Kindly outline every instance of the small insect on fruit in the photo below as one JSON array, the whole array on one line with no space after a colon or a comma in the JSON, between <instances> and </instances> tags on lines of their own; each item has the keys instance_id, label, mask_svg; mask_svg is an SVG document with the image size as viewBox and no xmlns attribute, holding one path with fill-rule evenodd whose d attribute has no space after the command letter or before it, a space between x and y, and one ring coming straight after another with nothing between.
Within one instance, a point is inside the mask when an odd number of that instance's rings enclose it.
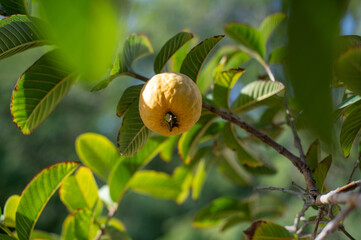
<instances>
[{"instance_id":1,"label":"small insect on fruit","mask_svg":"<svg viewBox=\"0 0 361 240\"><path fill-rule=\"evenodd\" d=\"M146 127L155 132L164 135L176 135L188 131L200 118L202 107L202 96L196 84L187 76L183 74L170 72L171 73L163 73L153 76L144 86L141 91L139 103L139 110L141 118Z\"/></svg>"}]
</instances>

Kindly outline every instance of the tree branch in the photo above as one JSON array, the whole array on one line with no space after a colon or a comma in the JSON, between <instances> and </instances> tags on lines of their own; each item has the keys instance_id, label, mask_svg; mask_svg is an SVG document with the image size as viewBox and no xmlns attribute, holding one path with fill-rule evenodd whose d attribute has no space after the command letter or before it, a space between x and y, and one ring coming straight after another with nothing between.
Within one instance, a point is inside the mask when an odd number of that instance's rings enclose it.
<instances>
[{"instance_id":1,"label":"tree branch","mask_svg":"<svg viewBox=\"0 0 361 240\"><path fill-rule=\"evenodd\" d=\"M359 166L360 162L361 154L360 155L357 159L355 163L352 171L349 178L348 182L349 184L352 180L353 175L358 166Z\"/></svg>"},{"instance_id":2,"label":"tree branch","mask_svg":"<svg viewBox=\"0 0 361 240\"><path fill-rule=\"evenodd\" d=\"M274 187L257 187L253 189L258 190L273 190L280 191L282 192L291 194L296 195L302 198L306 195L303 193L290 190L282 188Z\"/></svg>"}]
</instances>

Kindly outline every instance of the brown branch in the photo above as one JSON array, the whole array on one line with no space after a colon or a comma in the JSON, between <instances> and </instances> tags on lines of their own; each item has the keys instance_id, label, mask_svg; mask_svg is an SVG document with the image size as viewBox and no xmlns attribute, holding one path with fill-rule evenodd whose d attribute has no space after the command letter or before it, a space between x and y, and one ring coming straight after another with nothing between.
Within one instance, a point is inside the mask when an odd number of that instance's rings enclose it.
<instances>
[{"instance_id":1,"label":"brown branch","mask_svg":"<svg viewBox=\"0 0 361 240\"><path fill-rule=\"evenodd\" d=\"M282 192L291 194L296 195L300 197L304 197L306 195L303 193L294 191L282 188L274 187L257 187L253 189L256 190L273 190L280 191Z\"/></svg>"},{"instance_id":2,"label":"brown branch","mask_svg":"<svg viewBox=\"0 0 361 240\"><path fill-rule=\"evenodd\" d=\"M348 182L349 184L352 180L352 178L355 171L358 167L360 163L361 154L357 159L353 167L353 169L350 175Z\"/></svg>"},{"instance_id":3,"label":"brown branch","mask_svg":"<svg viewBox=\"0 0 361 240\"><path fill-rule=\"evenodd\" d=\"M312 193L312 191L317 193L317 188L313 179L312 174L308 165L300 160L301 159L293 154L283 146L279 144L267 135L245 122L239 119L239 117L225 110L219 109L203 101L203 108L204 108L216 114L222 118L240 127L274 149L279 153L284 156L291 161L294 166L303 174L308 188Z\"/></svg>"},{"instance_id":4,"label":"brown branch","mask_svg":"<svg viewBox=\"0 0 361 240\"><path fill-rule=\"evenodd\" d=\"M323 216L323 211L322 207L319 207L318 209L317 218L316 216L316 221L312 235L311 239L313 240L316 237L318 228L321 220Z\"/></svg>"}]
</instances>

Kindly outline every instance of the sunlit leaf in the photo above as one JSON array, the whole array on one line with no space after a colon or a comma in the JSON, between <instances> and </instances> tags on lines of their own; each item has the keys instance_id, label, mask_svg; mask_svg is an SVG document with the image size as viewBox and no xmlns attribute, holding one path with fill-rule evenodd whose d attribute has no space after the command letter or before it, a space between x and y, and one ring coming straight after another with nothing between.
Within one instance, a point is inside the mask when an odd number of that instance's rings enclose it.
<instances>
[{"instance_id":1,"label":"sunlit leaf","mask_svg":"<svg viewBox=\"0 0 361 240\"><path fill-rule=\"evenodd\" d=\"M164 144L164 146L160 153L160 157L163 158L161 159L167 162L171 161L173 154L175 145L176 146L178 142L178 139L179 141L181 135L175 135L168 137L168 138Z\"/></svg>"},{"instance_id":2,"label":"sunlit leaf","mask_svg":"<svg viewBox=\"0 0 361 240\"><path fill-rule=\"evenodd\" d=\"M206 177L206 166L205 161L203 158L199 163L196 169L196 171L193 178L192 185L192 198L193 200L197 200L199 197L205 181Z\"/></svg>"},{"instance_id":3,"label":"sunlit leaf","mask_svg":"<svg viewBox=\"0 0 361 240\"><path fill-rule=\"evenodd\" d=\"M193 226L200 228L212 227L233 216L236 216L243 219L243 221L247 221L251 220L251 215L249 203L245 202L235 199L223 197L224 198L219 198L215 200L210 204L199 211L195 217L193 221Z\"/></svg>"},{"instance_id":4,"label":"sunlit leaf","mask_svg":"<svg viewBox=\"0 0 361 240\"><path fill-rule=\"evenodd\" d=\"M232 69L228 71L223 71L218 74L215 79L213 91L213 99L217 106L222 108L229 109L230 105L229 101L230 93L231 90L239 78L245 71L244 69Z\"/></svg>"},{"instance_id":5,"label":"sunlit leaf","mask_svg":"<svg viewBox=\"0 0 361 240\"><path fill-rule=\"evenodd\" d=\"M122 95L117 105L116 113L118 117L122 117L125 114L132 104L134 102L138 99L142 88L143 88L144 84L140 84L142 85L134 85L127 88Z\"/></svg>"},{"instance_id":6,"label":"sunlit leaf","mask_svg":"<svg viewBox=\"0 0 361 240\"><path fill-rule=\"evenodd\" d=\"M210 52L220 40L222 40L224 36L215 36L207 39L206 39L193 48L191 50L187 55L183 62L181 67L180 72L186 75L191 78L194 82L197 82L198 75L201 68L206 58Z\"/></svg>"},{"instance_id":7,"label":"sunlit leaf","mask_svg":"<svg viewBox=\"0 0 361 240\"><path fill-rule=\"evenodd\" d=\"M28 14L28 10L27 8L31 7L31 1L29 0L0 0L0 3L2 8L8 15L21 14Z\"/></svg>"},{"instance_id":8,"label":"sunlit leaf","mask_svg":"<svg viewBox=\"0 0 361 240\"><path fill-rule=\"evenodd\" d=\"M310 146L307 152L306 157L306 161L308 164L312 172L315 169L319 162L321 158L321 154L320 143L318 140L315 140Z\"/></svg>"},{"instance_id":9,"label":"sunlit leaf","mask_svg":"<svg viewBox=\"0 0 361 240\"><path fill-rule=\"evenodd\" d=\"M360 109L350 113L350 114L343 123L341 131L340 138L341 147L346 158L347 157L348 157L351 151L352 147L356 141L359 133L361 129L361 120L360 122L361 116L361 111Z\"/></svg>"},{"instance_id":10,"label":"sunlit leaf","mask_svg":"<svg viewBox=\"0 0 361 240\"><path fill-rule=\"evenodd\" d=\"M13 120L24 134L29 134L45 120L55 108L60 101L68 92L76 81L78 76L74 73L68 70L67 66L57 61L57 51L53 51L46 54L33 64L18 81L12 95L11 108L11 113L13 116Z\"/></svg>"},{"instance_id":11,"label":"sunlit leaf","mask_svg":"<svg viewBox=\"0 0 361 240\"><path fill-rule=\"evenodd\" d=\"M64 221L62 226L61 239L62 240L72 239L76 239L74 233L74 221L75 217L72 213L71 215L68 215Z\"/></svg>"},{"instance_id":12,"label":"sunlit leaf","mask_svg":"<svg viewBox=\"0 0 361 240\"><path fill-rule=\"evenodd\" d=\"M157 198L164 199L176 199L176 198L181 190L180 184L176 181L169 175L165 173L148 170L143 170L145 171L140 171L136 173L130 181L128 187L134 191L141 193L150 195Z\"/></svg>"},{"instance_id":13,"label":"sunlit leaf","mask_svg":"<svg viewBox=\"0 0 361 240\"><path fill-rule=\"evenodd\" d=\"M321 193L325 192L326 191L325 184L325 180L329 169L332 163L332 156L329 156L327 157L319 163L318 164L314 170L312 171L312 175L316 183L316 186L320 192Z\"/></svg>"},{"instance_id":14,"label":"sunlit leaf","mask_svg":"<svg viewBox=\"0 0 361 240\"><path fill-rule=\"evenodd\" d=\"M93 226L94 216L92 211L85 209L80 209L75 213L74 220L74 235L76 239L87 240L94 239L94 237L95 231L94 233Z\"/></svg>"},{"instance_id":15,"label":"sunlit leaf","mask_svg":"<svg viewBox=\"0 0 361 240\"><path fill-rule=\"evenodd\" d=\"M39 46L47 44L36 25L26 16L22 15L15 15L0 20L0 60L9 57L13 55L24 51L30 48Z\"/></svg>"},{"instance_id":16,"label":"sunlit leaf","mask_svg":"<svg viewBox=\"0 0 361 240\"><path fill-rule=\"evenodd\" d=\"M122 25L121 27L122 22L118 21L118 16L114 3L109 0L94 0L90 1L82 0L77 1L69 0L55 1L39 0L39 9L40 15L47 23L45 30L51 40L59 46L63 60L78 70L78 72L82 75L82 79L91 80L102 78L111 65L118 47L118 41L124 30Z\"/></svg>"},{"instance_id":17,"label":"sunlit leaf","mask_svg":"<svg viewBox=\"0 0 361 240\"><path fill-rule=\"evenodd\" d=\"M251 184L251 179L249 175L245 170L238 165L234 167L234 164L238 164L237 161L232 162L232 159L236 159L237 158L235 155L231 156L225 155L221 155L216 157L215 157L218 168L218 171L226 178L234 184L236 184L240 186L247 186ZM227 158L229 159L231 160L227 160Z\"/></svg>"},{"instance_id":18,"label":"sunlit leaf","mask_svg":"<svg viewBox=\"0 0 361 240\"><path fill-rule=\"evenodd\" d=\"M227 35L240 44L241 44L242 50L248 53L253 56L260 56L262 59L265 55L266 50L265 47L265 38L262 33L258 30L250 26L244 24L236 23L230 23L225 27L225 31L226 35Z\"/></svg>"},{"instance_id":19,"label":"sunlit leaf","mask_svg":"<svg viewBox=\"0 0 361 240\"><path fill-rule=\"evenodd\" d=\"M259 30L263 35L266 42L275 29L286 17L287 16L283 13L277 13L270 15L264 19L260 26Z\"/></svg>"},{"instance_id":20,"label":"sunlit leaf","mask_svg":"<svg viewBox=\"0 0 361 240\"><path fill-rule=\"evenodd\" d=\"M175 52L179 49L187 42L191 39L193 38L193 34L188 32L180 32L166 42L164 46L163 46L158 54L155 59L154 64L154 71L156 74L160 73L163 69L167 62Z\"/></svg>"},{"instance_id":21,"label":"sunlit leaf","mask_svg":"<svg viewBox=\"0 0 361 240\"><path fill-rule=\"evenodd\" d=\"M151 131L144 125L142 120L139 114L139 99L135 99L135 100L129 107L129 111L127 111L123 119L122 125L119 130L117 142L119 151L120 151L121 155L126 156L131 156L135 154L146 142L151 133Z\"/></svg>"},{"instance_id":22,"label":"sunlit leaf","mask_svg":"<svg viewBox=\"0 0 361 240\"><path fill-rule=\"evenodd\" d=\"M217 116L209 112L204 112L198 121L190 130L185 133L183 133L178 143L178 151L184 162L188 164L192 159L197 151L199 142L201 138L213 121Z\"/></svg>"},{"instance_id":23,"label":"sunlit leaf","mask_svg":"<svg viewBox=\"0 0 361 240\"><path fill-rule=\"evenodd\" d=\"M298 239L296 238L288 231L283 227L274 223L267 221L260 220L255 222L246 230L244 232L248 240L254 240L275 239L284 240L294 240Z\"/></svg>"},{"instance_id":24,"label":"sunlit leaf","mask_svg":"<svg viewBox=\"0 0 361 240\"><path fill-rule=\"evenodd\" d=\"M238 112L243 111L248 111L257 107L265 105L275 105L280 104L282 98L279 96L285 89L283 84L279 82L268 81L262 80L258 80L248 84L244 87L242 89L237 99L233 102L232 107L233 111Z\"/></svg>"},{"instance_id":25,"label":"sunlit leaf","mask_svg":"<svg viewBox=\"0 0 361 240\"><path fill-rule=\"evenodd\" d=\"M101 135L93 133L86 133L79 136L76 141L76 149L78 156L83 163L88 167L95 173L105 181L107 181L109 175L115 165L119 159L119 154L115 146L105 137Z\"/></svg>"},{"instance_id":26,"label":"sunlit leaf","mask_svg":"<svg viewBox=\"0 0 361 240\"><path fill-rule=\"evenodd\" d=\"M20 196L18 195L13 195L9 197L5 204L4 211L4 222L6 226L15 228L15 221L16 211L20 200Z\"/></svg>"},{"instance_id":27,"label":"sunlit leaf","mask_svg":"<svg viewBox=\"0 0 361 240\"><path fill-rule=\"evenodd\" d=\"M29 239L32 231L42 211L50 198L59 187L63 180L75 170L79 163L73 162L61 162L43 170L31 181L22 193L21 197L16 213L16 227L19 239L24 240Z\"/></svg>"},{"instance_id":28,"label":"sunlit leaf","mask_svg":"<svg viewBox=\"0 0 361 240\"><path fill-rule=\"evenodd\" d=\"M35 230L32 232L31 239L32 240L60 240L60 236L56 234L43 231L39 230Z\"/></svg>"},{"instance_id":29,"label":"sunlit leaf","mask_svg":"<svg viewBox=\"0 0 361 240\"><path fill-rule=\"evenodd\" d=\"M64 180L60 188L59 192L60 198L67 208L73 212L79 209L85 209L93 210L94 207L98 199L98 188L92 173L90 169L85 167L80 167L74 175L70 176Z\"/></svg>"},{"instance_id":30,"label":"sunlit leaf","mask_svg":"<svg viewBox=\"0 0 361 240\"><path fill-rule=\"evenodd\" d=\"M109 175L108 183L110 190L110 196L114 202L118 202L124 193L127 188L129 182L135 173L144 166L158 154L162 147L162 144L166 138L159 136L149 138L144 146L139 150L137 154L131 157L122 157L120 161L114 166L110 176Z\"/></svg>"},{"instance_id":31,"label":"sunlit leaf","mask_svg":"<svg viewBox=\"0 0 361 240\"><path fill-rule=\"evenodd\" d=\"M172 72L180 72L181 66L188 53L192 47L193 46L198 42L198 37L194 35L193 34L193 38L185 43L185 44L176 51L170 59L169 64L169 70Z\"/></svg>"}]
</instances>

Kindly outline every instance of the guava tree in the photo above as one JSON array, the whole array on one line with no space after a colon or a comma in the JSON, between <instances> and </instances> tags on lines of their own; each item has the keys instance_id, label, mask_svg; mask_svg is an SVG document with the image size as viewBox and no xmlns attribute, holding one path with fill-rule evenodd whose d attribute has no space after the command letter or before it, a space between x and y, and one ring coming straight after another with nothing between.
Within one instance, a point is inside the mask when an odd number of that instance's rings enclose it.
<instances>
[{"instance_id":1,"label":"guava tree","mask_svg":"<svg viewBox=\"0 0 361 240\"><path fill-rule=\"evenodd\" d=\"M225 26L223 34L199 41L195 35L187 31L180 32L166 41L154 59L154 77L144 76L132 66L135 61L153 53L151 40L143 34L134 33L124 38L114 6L105 0L85 1L40 1L0 0L2 15L7 16L0 21L0 60L14 55L34 47L48 45L48 51L26 70L16 84L12 94L10 110L15 124L25 134L31 134L49 115L77 81L98 81L91 91L103 91L115 81L121 81L122 76L130 76L144 83L127 87L114 108L116 115L123 120L117 135L117 146L104 136L96 133L84 133L76 139L75 146L80 162L60 162L48 167L35 176L21 194L9 196L0 219L0 239L131 239L123 223L114 216L126 191L133 191L162 199L169 199L181 204L190 196L194 200L198 199L210 168L214 166L230 180L239 185L252 185L252 179L262 175L272 175L277 170L272 164L272 159L262 158L257 153L264 147L273 149L293 164L305 181L293 183L295 189L286 189L275 186L254 186L256 191L273 190L298 196L304 204L289 226L281 226L273 218L283 215L284 207L271 193L264 195L257 194L247 199L222 197L211 202L194 216L193 225L201 229L219 225L223 231L245 222L250 224L243 237L250 239L324 239L335 231L342 231L347 238L354 239L347 231L343 223L348 214L361 205L360 180L353 181L354 173L360 165L359 159L343 163L355 166L348 176L336 176L344 179L345 184L334 190L327 188L325 182L333 158L339 157L336 146L340 146L344 156L348 158L354 147L359 145L360 118L361 36L339 36L339 23L346 5L341 1L321 1L314 3L309 0L291 2L288 16L284 13L276 13L269 16L257 27L239 23L230 23ZM63 224L61 236L34 230L37 221L45 206L58 189L61 200L70 212ZM178 153L184 162L171 173L142 169L158 154L166 163L171 160ZM267 43L275 27L287 21L287 44L275 49L268 49ZM241 66L262 66L257 78L250 82L243 82L242 76L247 70ZM291 150L277 142L286 128L293 136L295 149ZM299 130L308 131L314 140L310 146L304 146ZM233 45L221 45L224 38L233 39ZM207 57L217 45L207 64L202 68ZM306 213L315 210L316 214L306 218ZM94 175L102 181L102 187L96 183ZM121 49L116 48L120 40L124 40Z\"/></svg>"}]
</instances>

